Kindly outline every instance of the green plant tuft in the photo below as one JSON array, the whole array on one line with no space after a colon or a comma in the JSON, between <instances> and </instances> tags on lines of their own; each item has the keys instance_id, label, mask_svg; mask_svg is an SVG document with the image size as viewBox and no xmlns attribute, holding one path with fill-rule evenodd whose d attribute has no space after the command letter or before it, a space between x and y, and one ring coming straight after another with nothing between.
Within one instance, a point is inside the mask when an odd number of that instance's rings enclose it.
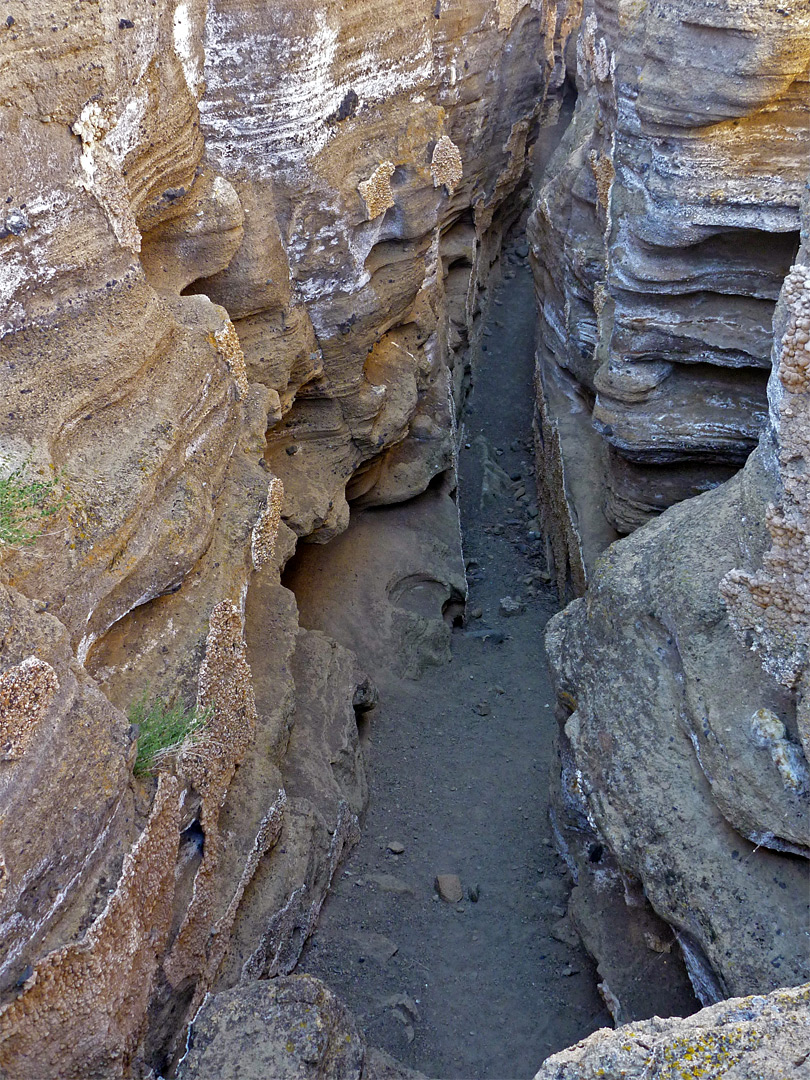
<instances>
[{"instance_id":1,"label":"green plant tuft","mask_svg":"<svg viewBox=\"0 0 810 1080\"><path fill-rule=\"evenodd\" d=\"M58 482L56 478L49 480L26 480L25 475L26 462L13 470L7 477L0 479L0 544L12 546L24 546L32 544L42 531L45 519L56 513L67 502L67 495L57 499L56 492Z\"/></svg>"},{"instance_id":2,"label":"green plant tuft","mask_svg":"<svg viewBox=\"0 0 810 1080\"><path fill-rule=\"evenodd\" d=\"M150 700L146 693L131 706L128 715L131 723L138 726L137 753L134 769L135 777L143 778L153 775L168 756L174 753L184 744L194 739L202 730L214 711L212 706L202 709L196 706L188 707L181 701L168 701L163 699Z\"/></svg>"}]
</instances>

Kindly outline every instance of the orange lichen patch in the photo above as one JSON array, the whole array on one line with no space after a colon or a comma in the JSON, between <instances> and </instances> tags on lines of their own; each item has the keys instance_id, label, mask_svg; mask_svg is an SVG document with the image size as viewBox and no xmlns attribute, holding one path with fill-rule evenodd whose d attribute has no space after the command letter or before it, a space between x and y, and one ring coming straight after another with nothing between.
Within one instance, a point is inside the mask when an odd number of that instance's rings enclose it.
<instances>
[{"instance_id":1,"label":"orange lichen patch","mask_svg":"<svg viewBox=\"0 0 810 1080\"><path fill-rule=\"evenodd\" d=\"M180 785L175 777L163 774L145 830L125 858L119 883L102 914L93 922L83 939L51 953L38 963L22 994L0 1011L0 1073L9 1080L30 1080L35 1077L57 1077L73 1080L90 1076L119 1077L129 1074L130 1059L139 1038L160 953L165 946L171 920L180 818Z\"/></svg>"},{"instance_id":2,"label":"orange lichen patch","mask_svg":"<svg viewBox=\"0 0 810 1080\"><path fill-rule=\"evenodd\" d=\"M235 380L242 398L246 397L248 390L248 379L245 359L237 333L232 323L229 319L225 325L214 333L214 342L222 358L226 363Z\"/></svg>"},{"instance_id":3,"label":"orange lichen patch","mask_svg":"<svg viewBox=\"0 0 810 1080\"><path fill-rule=\"evenodd\" d=\"M368 220L373 220L388 209L395 206L390 180L395 170L395 164L390 161L383 161L374 171L369 178L358 185L358 190L366 205Z\"/></svg>"},{"instance_id":4,"label":"orange lichen patch","mask_svg":"<svg viewBox=\"0 0 810 1080\"><path fill-rule=\"evenodd\" d=\"M50 706L59 688L59 683L54 669L44 661L32 656L0 674L0 760L15 760L21 758L31 738Z\"/></svg>"},{"instance_id":5,"label":"orange lichen patch","mask_svg":"<svg viewBox=\"0 0 810 1080\"><path fill-rule=\"evenodd\" d=\"M276 542L281 518L281 511L284 495L283 483L277 476L269 482L266 506L256 523L252 532L251 549L253 565L257 570L274 558Z\"/></svg>"},{"instance_id":6,"label":"orange lichen patch","mask_svg":"<svg viewBox=\"0 0 810 1080\"><path fill-rule=\"evenodd\" d=\"M810 641L810 431L807 420L807 394L810 389L810 266L796 265L786 277L782 295L787 315L785 328L777 348L776 369L783 391L778 403L779 472L782 483L782 505L767 507L766 522L772 545L764 557L762 568L754 573L734 569L720 581L720 591L726 603L732 625L741 637L750 633L766 669L787 686L793 686L801 675Z\"/></svg>"},{"instance_id":7,"label":"orange lichen patch","mask_svg":"<svg viewBox=\"0 0 810 1080\"><path fill-rule=\"evenodd\" d=\"M464 174L461 156L459 149L448 136L443 135L437 142L434 148L431 161L431 170L435 188L444 184L451 195Z\"/></svg>"}]
</instances>

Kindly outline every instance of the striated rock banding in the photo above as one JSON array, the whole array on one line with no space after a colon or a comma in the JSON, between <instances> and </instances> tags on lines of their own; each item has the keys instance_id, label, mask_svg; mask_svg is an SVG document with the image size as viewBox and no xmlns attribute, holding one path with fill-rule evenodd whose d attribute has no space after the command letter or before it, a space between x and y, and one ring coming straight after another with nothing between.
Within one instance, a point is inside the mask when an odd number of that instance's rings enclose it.
<instances>
[{"instance_id":1,"label":"striated rock banding","mask_svg":"<svg viewBox=\"0 0 810 1080\"><path fill-rule=\"evenodd\" d=\"M744 462L767 421L766 385L774 301L798 246L799 210L808 156L810 29L805 5L737 1L722 8L694 0L664 5L631 5L615 0L588 0L578 50L578 99L573 122L544 180L530 226L542 330L537 372L547 448L538 462L553 484L555 427L554 383L561 378L570 383L600 436L593 444L602 459L590 483L591 498L600 502L609 525L627 534L676 501L716 486ZM581 542L565 538L565 510L557 511L558 559L567 546L576 582L583 577Z\"/></svg>"},{"instance_id":2,"label":"striated rock banding","mask_svg":"<svg viewBox=\"0 0 810 1080\"><path fill-rule=\"evenodd\" d=\"M454 486L454 404L468 377L463 356L503 231L522 209L528 155L541 122L554 113L564 75L563 49L580 11L577 0L538 5L481 1L436 12L434 3L243 3L159 2L137 13L31 5L4 22L0 47L3 207L0 213L0 327L2 358L0 462L57 479L63 499L31 546L0 548L0 678L11 691L36 663L44 686L22 711L9 696L0 787L0 920L8 950L0 964L0 1062L8 1078L37 1076L32 1048L40 1034L48 1045L43 1074L81 1075L83 1061L101 1077L170 1069L183 1049L186 1024L206 992L293 969L345 847L352 845L366 796L353 702L372 693L356 658L324 636L300 632L294 598L278 581L298 539L328 540L347 525L350 499L368 505L406 500L436 481L446 491ZM125 712L143 694L213 705L207 729L149 782L134 781L135 736ZM155 934L150 936L130 909L142 883L151 883ZM73 969L76 956L91 975L78 988L45 973ZM127 987L108 987L97 966L130 973Z\"/></svg>"},{"instance_id":3,"label":"striated rock banding","mask_svg":"<svg viewBox=\"0 0 810 1080\"><path fill-rule=\"evenodd\" d=\"M699 997L707 1004L727 995L759 993L807 981L809 815L807 784L803 577L807 542L804 503L805 412L803 362L806 307L808 200L802 210L804 242L776 307L769 427L742 472L721 487L675 507L607 551L597 562L587 593L552 621L546 640L565 712L564 751L569 761L564 788L569 807L605 839L629 885L639 883L656 912L674 927Z\"/></svg>"}]
</instances>

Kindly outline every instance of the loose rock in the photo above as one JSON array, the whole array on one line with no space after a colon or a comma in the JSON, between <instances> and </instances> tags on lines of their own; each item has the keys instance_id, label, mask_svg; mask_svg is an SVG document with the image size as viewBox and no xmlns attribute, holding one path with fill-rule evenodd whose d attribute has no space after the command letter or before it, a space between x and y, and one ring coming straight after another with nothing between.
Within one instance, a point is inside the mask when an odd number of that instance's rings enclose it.
<instances>
[{"instance_id":1,"label":"loose rock","mask_svg":"<svg viewBox=\"0 0 810 1080\"><path fill-rule=\"evenodd\" d=\"M504 596L499 603L499 614L504 617L509 617L521 614L525 611L525 604L518 598L514 598L510 596Z\"/></svg>"},{"instance_id":2,"label":"loose rock","mask_svg":"<svg viewBox=\"0 0 810 1080\"><path fill-rule=\"evenodd\" d=\"M436 876L434 886L440 898L446 902L452 904L460 902L463 898L464 894L460 878L454 874L441 874Z\"/></svg>"}]
</instances>

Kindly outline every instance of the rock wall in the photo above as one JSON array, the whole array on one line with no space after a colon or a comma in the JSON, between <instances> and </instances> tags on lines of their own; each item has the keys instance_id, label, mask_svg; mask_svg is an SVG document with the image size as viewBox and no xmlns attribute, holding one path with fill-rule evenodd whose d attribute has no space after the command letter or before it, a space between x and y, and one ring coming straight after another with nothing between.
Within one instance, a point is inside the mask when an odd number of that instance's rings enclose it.
<instances>
[{"instance_id":1,"label":"rock wall","mask_svg":"<svg viewBox=\"0 0 810 1080\"><path fill-rule=\"evenodd\" d=\"M521 210L528 155L541 123L554 116L564 75L563 48L581 13L578 0L391 3L387 0L245 3L158 0L148 7L45 6L33 0L0 25L0 171L5 198L0 214L0 457L19 502L9 521L34 521L28 542L1 542L0 730L0 921L7 946L0 964L0 1068L7 1077L65 1076L121 1076L170 1065L182 1048L186 1024L207 991L293 968L345 846L352 843L366 795L354 713L374 699L357 659L324 636L299 631L294 596L279 585L279 572L301 537L324 543L346 527L350 508L405 500L433 483L452 489L454 406L466 387L464 351L502 232ZM135 736L125 712L144 693L214 707L203 736L166 760L160 781L134 779ZM111 995L108 972L127 969L127 991ZM155 923L147 932L138 898L147 886ZM33 1048L45 1040L49 1057L37 1060Z\"/></svg>"},{"instance_id":2,"label":"rock wall","mask_svg":"<svg viewBox=\"0 0 810 1080\"><path fill-rule=\"evenodd\" d=\"M808 856L810 852L806 702L806 606L804 599L806 432L806 376L810 201L806 196L802 214L802 245L775 307L769 424L744 469L722 487L674 507L607 551L597 563L587 593L550 622L546 645L558 682L561 709L565 815L581 849L596 832L610 851L629 902L643 897L674 928L698 995L706 1005L728 995L758 994L808 981Z\"/></svg>"},{"instance_id":3,"label":"rock wall","mask_svg":"<svg viewBox=\"0 0 810 1080\"><path fill-rule=\"evenodd\" d=\"M575 1046L548 1058L534 1080L595 1080L600 1077L620 1076L632 1080L668 1080L676 1077L719 1076L742 1080L778 1080L791 1074L801 1076L810 1057L810 1037L807 1024L810 984L790 990L775 991L769 995L734 999L705 1009L686 1019L661 1020L657 1017L642 1023L627 1025L615 1032L602 1030Z\"/></svg>"},{"instance_id":4,"label":"rock wall","mask_svg":"<svg viewBox=\"0 0 810 1080\"><path fill-rule=\"evenodd\" d=\"M766 387L775 299L798 247L799 207L810 149L810 15L802 2L735 0L719 5L696 0L643 4L622 0L588 0L577 52L578 99L572 124L542 183L530 225L541 327L538 367L541 439L538 465L556 507L548 521L563 581L568 562L575 592L581 592L594 557L593 534L605 543L632 530L676 502L716 486L733 473L753 450L767 417ZM563 473L573 511L553 498ZM588 460L577 460L576 444L589 443ZM573 408L581 422L557 419ZM602 508L595 520L588 501Z\"/></svg>"}]
</instances>

